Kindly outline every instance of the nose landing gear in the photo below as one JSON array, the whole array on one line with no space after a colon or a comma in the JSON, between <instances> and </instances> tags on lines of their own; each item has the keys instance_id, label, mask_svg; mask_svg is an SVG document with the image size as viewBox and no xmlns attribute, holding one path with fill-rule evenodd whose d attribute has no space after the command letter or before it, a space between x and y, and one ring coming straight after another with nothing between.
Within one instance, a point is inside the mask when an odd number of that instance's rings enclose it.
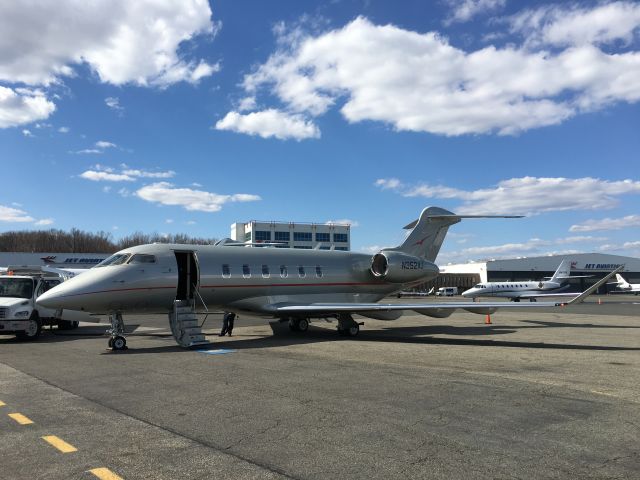
<instances>
[{"instance_id":1,"label":"nose landing gear","mask_svg":"<svg viewBox=\"0 0 640 480\"><path fill-rule=\"evenodd\" d=\"M119 313L108 315L111 323L111 328L105 332L110 336L108 343L108 347L114 351L118 351L125 350L129 347L126 346L126 339L124 336L124 322L121 314Z\"/></svg>"}]
</instances>

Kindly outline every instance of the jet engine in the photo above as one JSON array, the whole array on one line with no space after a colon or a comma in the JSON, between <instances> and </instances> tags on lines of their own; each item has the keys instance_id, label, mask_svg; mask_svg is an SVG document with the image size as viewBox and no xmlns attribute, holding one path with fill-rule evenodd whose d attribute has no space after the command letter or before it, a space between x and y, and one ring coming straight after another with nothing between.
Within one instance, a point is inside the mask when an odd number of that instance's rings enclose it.
<instances>
[{"instance_id":1,"label":"jet engine","mask_svg":"<svg viewBox=\"0 0 640 480\"><path fill-rule=\"evenodd\" d=\"M370 269L372 274L376 277L392 283L408 283L433 278L439 274L438 266L422 258L413 256L402 252L394 251L383 251L373 255Z\"/></svg>"}]
</instances>

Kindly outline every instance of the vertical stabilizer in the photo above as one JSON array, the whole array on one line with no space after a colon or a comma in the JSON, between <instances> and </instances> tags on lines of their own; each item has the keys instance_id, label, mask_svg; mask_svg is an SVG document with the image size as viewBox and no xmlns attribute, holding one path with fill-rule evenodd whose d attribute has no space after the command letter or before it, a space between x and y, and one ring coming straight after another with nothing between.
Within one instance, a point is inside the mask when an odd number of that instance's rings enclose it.
<instances>
[{"instance_id":1,"label":"vertical stabilizer","mask_svg":"<svg viewBox=\"0 0 640 480\"><path fill-rule=\"evenodd\" d=\"M571 276L570 267L571 269L571 261L567 259L563 259L561 263L549 281L554 282L561 283L563 279Z\"/></svg>"},{"instance_id":2,"label":"vertical stabilizer","mask_svg":"<svg viewBox=\"0 0 640 480\"><path fill-rule=\"evenodd\" d=\"M630 284L619 274L616 274L616 278L618 285L619 288L624 288L622 289L629 288L630 288Z\"/></svg>"},{"instance_id":3,"label":"vertical stabilizer","mask_svg":"<svg viewBox=\"0 0 640 480\"><path fill-rule=\"evenodd\" d=\"M392 250L398 250L414 256L422 257L431 262L434 262L441 247L449 227L454 224L459 223L462 218L447 210L437 207L428 207L423 210L418 220L412 222L404 228L412 230L404 242Z\"/></svg>"}]
</instances>

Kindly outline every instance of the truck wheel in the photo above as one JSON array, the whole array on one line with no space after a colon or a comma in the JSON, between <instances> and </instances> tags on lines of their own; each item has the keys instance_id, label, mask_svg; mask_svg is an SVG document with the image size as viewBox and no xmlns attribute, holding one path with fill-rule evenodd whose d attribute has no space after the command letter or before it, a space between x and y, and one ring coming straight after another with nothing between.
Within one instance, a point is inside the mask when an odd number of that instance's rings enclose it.
<instances>
[{"instance_id":1,"label":"truck wheel","mask_svg":"<svg viewBox=\"0 0 640 480\"><path fill-rule=\"evenodd\" d=\"M29 324L27 330L18 332L16 332L16 337L21 340L34 340L41 334L42 324L37 311L34 310L29 320Z\"/></svg>"}]
</instances>

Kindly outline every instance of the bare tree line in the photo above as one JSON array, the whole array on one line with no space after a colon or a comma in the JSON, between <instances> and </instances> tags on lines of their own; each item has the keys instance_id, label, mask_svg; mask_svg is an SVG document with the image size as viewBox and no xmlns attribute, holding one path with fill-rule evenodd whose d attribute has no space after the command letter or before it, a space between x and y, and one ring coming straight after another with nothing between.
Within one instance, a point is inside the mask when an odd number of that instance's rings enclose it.
<instances>
[{"instance_id":1,"label":"bare tree line","mask_svg":"<svg viewBox=\"0 0 640 480\"><path fill-rule=\"evenodd\" d=\"M215 243L216 238L207 238L191 237L185 234L172 234L164 235L157 233L148 234L137 232L113 241L112 234L102 231L95 233L73 229L69 232L55 229L36 231L11 231L0 233L0 252L37 252L66 253L110 253L136 245L152 243L167 243L198 244L202 245Z\"/></svg>"}]
</instances>

